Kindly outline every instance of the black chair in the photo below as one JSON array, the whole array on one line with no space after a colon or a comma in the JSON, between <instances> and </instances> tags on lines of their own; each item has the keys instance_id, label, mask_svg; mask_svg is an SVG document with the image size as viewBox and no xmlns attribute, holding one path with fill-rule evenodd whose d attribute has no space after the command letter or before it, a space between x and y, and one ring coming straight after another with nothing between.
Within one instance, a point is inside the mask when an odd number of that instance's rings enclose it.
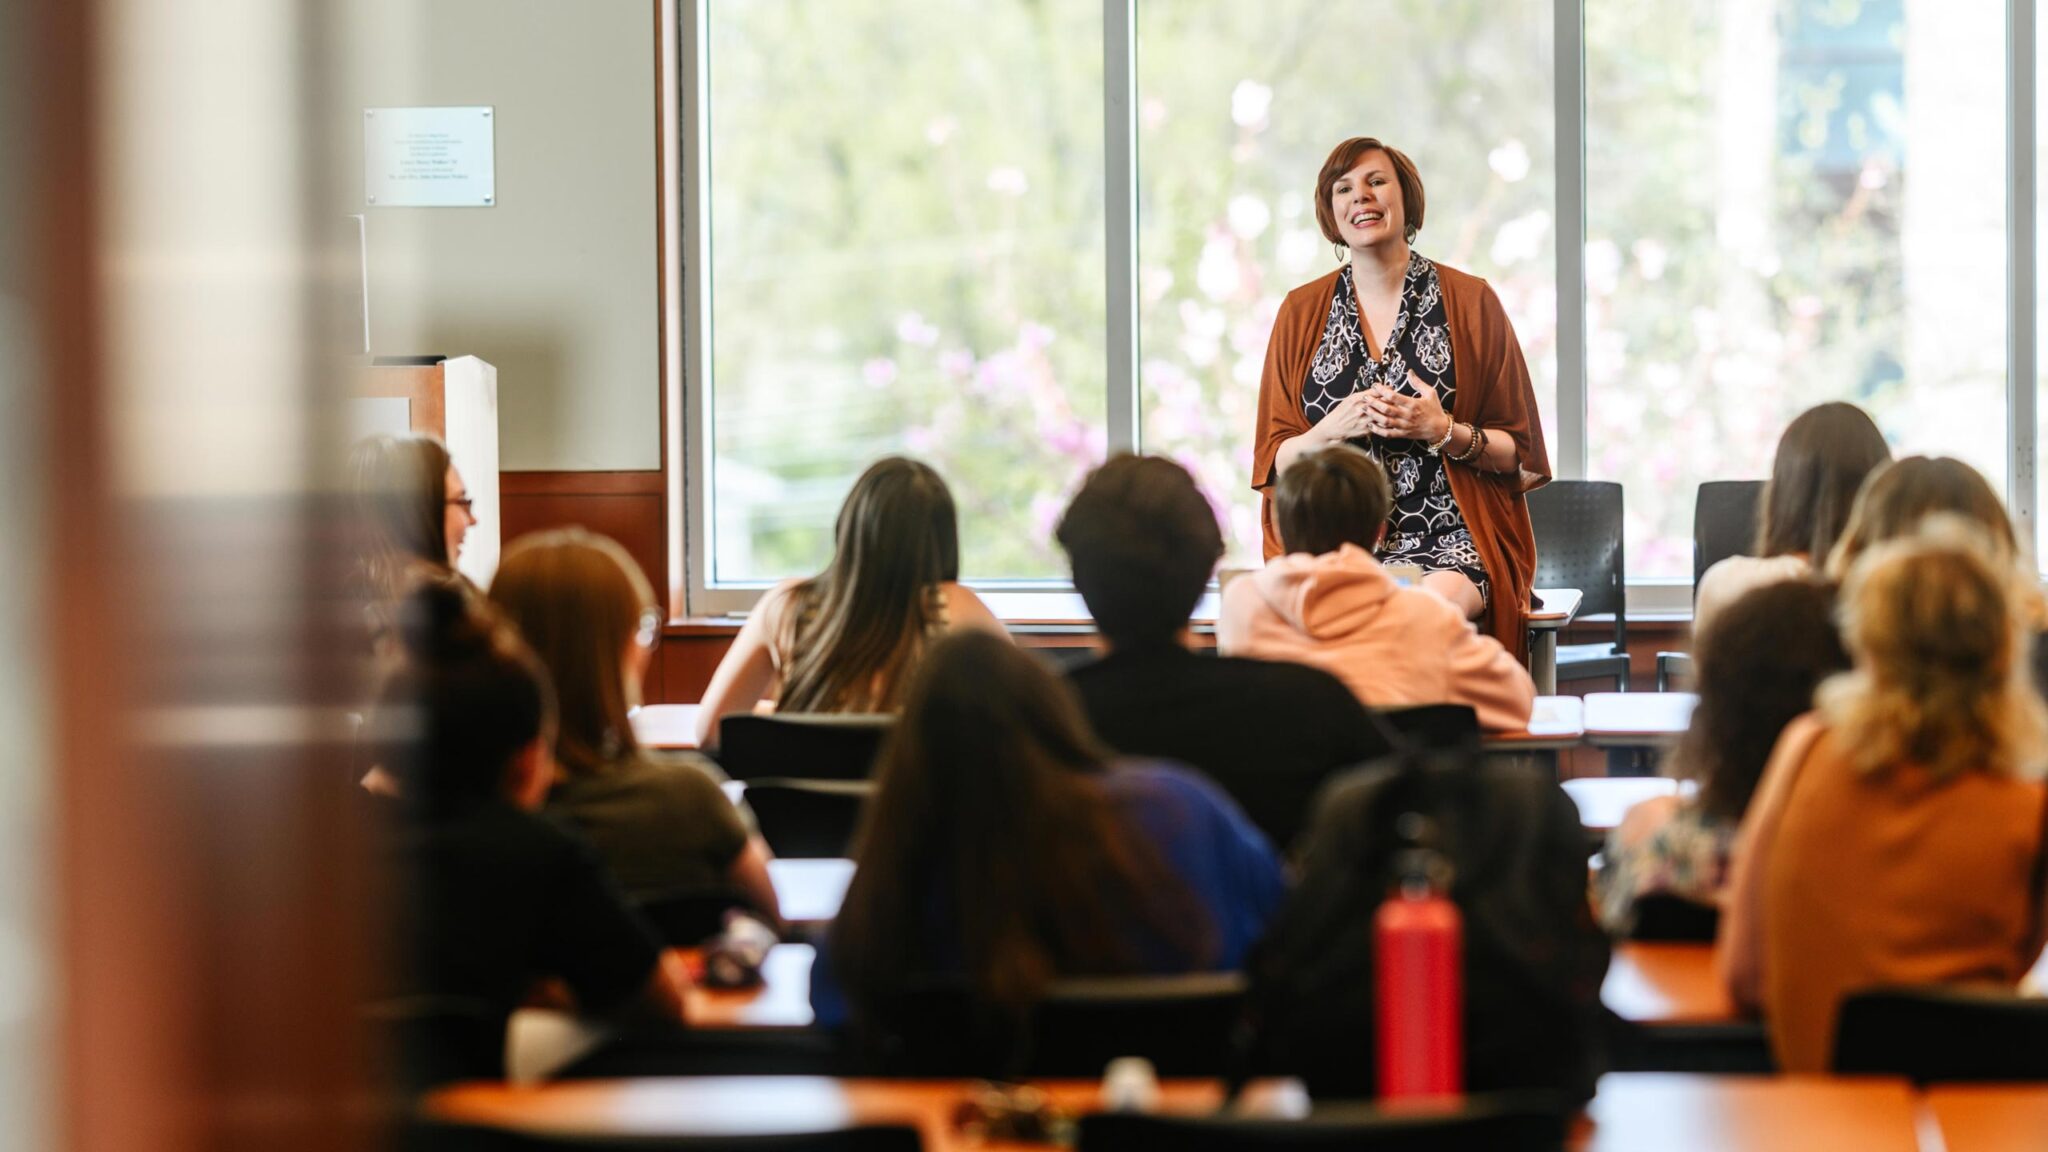
<instances>
[{"instance_id":1,"label":"black chair","mask_svg":"<svg viewBox=\"0 0 2048 1152\"><path fill-rule=\"evenodd\" d=\"M1079 1152L1246 1152L1312 1150L1359 1152L1553 1152L1564 1147L1567 1106L1541 1094L1472 1095L1447 1109L1384 1110L1364 1102L1319 1106L1300 1119L1254 1118L1232 1115L1188 1116L1104 1113L1083 1117L1079 1127Z\"/></svg>"},{"instance_id":2,"label":"black chair","mask_svg":"<svg viewBox=\"0 0 2048 1152\"><path fill-rule=\"evenodd\" d=\"M1838 1016L1832 1065L1836 1073L1901 1075L1920 1083L2048 1080L2048 999L2022 996L2010 988L1982 986L1919 986L1872 989L1845 997Z\"/></svg>"},{"instance_id":3,"label":"black chair","mask_svg":"<svg viewBox=\"0 0 2048 1152\"><path fill-rule=\"evenodd\" d=\"M700 889L685 889L642 898L634 902L635 908L655 930L665 944L675 947L694 947L722 933L728 913L736 910L749 913L767 922L772 920L756 909L745 895L728 886L718 885Z\"/></svg>"},{"instance_id":4,"label":"black chair","mask_svg":"<svg viewBox=\"0 0 2048 1152\"><path fill-rule=\"evenodd\" d=\"M979 1002L956 978L918 980L887 1000L871 1033L854 1037L854 1064L860 1071L891 1076L1016 1078L1027 1077L1099 1077L1108 1062L1122 1056L1144 1056L1163 1076L1221 1076L1232 1068L1234 1031L1244 1008L1245 980L1241 973L1099 978L1059 981L1021 1018Z\"/></svg>"},{"instance_id":5,"label":"black chair","mask_svg":"<svg viewBox=\"0 0 2048 1152\"><path fill-rule=\"evenodd\" d=\"M1396 733L1423 749L1441 751L1475 750L1481 745L1482 733L1473 706L1453 704L1432 704L1394 709L1374 709L1373 714Z\"/></svg>"},{"instance_id":6,"label":"black chair","mask_svg":"<svg viewBox=\"0 0 2048 1152\"><path fill-rule=\"evenodd\" d=\"M1715 906L1695 902L1669 893L1651 893L1638 898L1634 903L1635 920L1633 929L1628 934L1631 940L1651 942L1714 942L1718 933L1719 911Z\"/></svg>"},{"instance_id":7,"label":"black chair","mask_svg":"<svg viewBox=\"0 0 2048 1152\"><path fill-rule=\"evenodd\" d=\"M776 856L788 858L842 858L850 855L851 846L873 786L865 780L851 781L770 778L748 782L745 796L766 842Z\"/></svg>"},{"instance_id":8,"label":"black chair","mask_svg":"<svg viewBox=\"0 0 2048 1152\"><path fill-rule=\"evenodd\" d=\"M1699 484L1696 496L1693 543L1693 584L1695 601L1700 580L1709 567L1730 556L1751 554L1755 546L1765 481L1744 480L1740 481L1709 481ZM1690 657L1684 653L1658 652L1655 687L1661 692L1690 672Z\"/></svg>"},{"instance_id":9,"label":"black chair","mask_svg":"<svg viewBox=\"0 0 2048 1152\"><path fill-rule=\"evenodd\" d=\"M1613 619L1614 639L1604 643L1560 644L1557 649L1556 678L1560 683L1588 679L1613 679L1618 691L1627 691L1631 668L1627 647L1623 492L1620 483L1602 481L1554 480L1526 495L1537 551L1536 588L1578 588L1582 596L1575 621Z\"/></svg>"},{"instance_id":10,"label":"black chair","mask_svg":"<svg viewBox=\"0 0 2048 1152\"><path fill-rule=\"evenodd\" d=\"M363 1007L359 1016L373 1040L373 1047L394 1057L387 1066L396 1069L395 1083L405 1092L414 1093L463 1080L496 1080L504 1077L505 1016L480 1000L469 997L422 995L383 1000Z\"/></svg>"},{"instance_id":11,"label":"black chair","mask_svg":"<svg viewBox=\"0 0 2048 1152\"><path fill-rule=\"evenodd\" d=\"M862 781L869 778L884 738L894 723L893 715L780 714L771 716L741 715L726 717L720 722L717 758L728 775L737 780L782 779Z\"/></svg>"},{"instance_id":12,"label":"black chair","mask_svg":"<svg viewBox=\"0 0 2048 1152\"><path fill-rule=\"evenodd\" d=\"M816 1132L734 1134L712 1131L697 1135L639 1136L606 1137L589 1135L516 1133L472 1125L420 1122L405 1146L408 1152L656 1152L922 1152L921 1136L914 1126L894 1124L854 1125L832 1131Z\"/></svg>"},{"instance_id":13,"label":"black chair","mask_svg":"<svg viewBox=\"0 0 2048 1152\"><path fill-rule=\"evenodd\" d=\"M1754 554L1765 482L1759 480L1703 481L1698 488L1695 507L1693 576L1695 589L1701 576L1715 563L1732 556Z\"/></svg>"}]
</instances>

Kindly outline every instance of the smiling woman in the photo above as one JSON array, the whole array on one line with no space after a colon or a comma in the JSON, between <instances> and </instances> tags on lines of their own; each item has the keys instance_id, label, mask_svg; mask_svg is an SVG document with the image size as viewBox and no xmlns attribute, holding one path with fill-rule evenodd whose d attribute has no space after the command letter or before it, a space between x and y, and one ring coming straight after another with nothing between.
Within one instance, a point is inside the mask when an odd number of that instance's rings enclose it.
<instances>
[{"instance_id":1,"label":"smiling woman","mask_svg":"<svg viewBox=\"0 0 2048 1152\"><path fill-rule=\"evenodd\" d=\"M1290 292L1277 314L1262 376L1252 486L1265 493L1281 470L1304 452L1338 442L1353 442L1380 461L1394 485L1394 508L1378 557L1416 565L1424 571L1423 583L1476 619L1511 651L1519 652L1534 565L1534 545L1523 494L1551 477L1529 372L1504 310L1487 282L1424 258L1410 246L1423 224L1425 203L1421 176L1408 156L1370 137L1354 137L1337 146L1323 165L1316 187L1316 213L1325 237L1351 258L1342 268ZM1268 499L1262 518L1268 559L1282 551Z\"/></svg>"}]
</instances>

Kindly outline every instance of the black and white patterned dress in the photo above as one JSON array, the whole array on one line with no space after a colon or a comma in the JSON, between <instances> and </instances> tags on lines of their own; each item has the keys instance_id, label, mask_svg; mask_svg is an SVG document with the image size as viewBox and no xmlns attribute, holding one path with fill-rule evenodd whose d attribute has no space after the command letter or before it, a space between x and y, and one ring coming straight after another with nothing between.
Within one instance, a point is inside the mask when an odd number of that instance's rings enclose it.
<instances>
[{"instance_id":1,"label":"black and white patterned dress","mask_svg":"<svg viewBox=\"0 0 2048 1152\"><path fill-rule=\"evenodd\" d=\"M1411 396L1422 383L1433 387L1445 412L1454 413L1455 380L1446 310L1435 265L1412 252L1396 317L1377 360L1366 348L1350 266L1341 270L1322 336L1302 391L1305 415L1313 425L1346 396L1385 383ZM1484 602L1490 602L1490 585L1468 526L1451 494L1444 457L1430 454L1424 441L1372 436L1351 441L1371 454L1387 472L1395 498L1387 536L1376 553L1379 560L1412 563L1427 571L1456 571L1471 579Z\"/></svg>"}]
</instances>

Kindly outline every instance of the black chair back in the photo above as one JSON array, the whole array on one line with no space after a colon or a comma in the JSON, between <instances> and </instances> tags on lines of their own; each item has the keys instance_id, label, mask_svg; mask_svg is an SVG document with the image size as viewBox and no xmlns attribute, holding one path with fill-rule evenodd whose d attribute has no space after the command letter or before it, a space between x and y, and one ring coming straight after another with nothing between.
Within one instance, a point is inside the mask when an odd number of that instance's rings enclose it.
<instances>
[{"instance_id":1,"label":"black chair back","mask_svg":"<svg viewBox=\"0 0 2048 1152\"><path fill-rule=\"evenodd\" d=\"M1634 903L1635 923L1628 937L1633 940L1651 942L1714 942L1718 933L1719 910L1711 905L1702 904L1667 893L1651 893L1638 898Z\"/></svg>"},{"instance_id":2,"label":"black chair back","mask_svg":"<svg viewBox=\"0 0 2048 1152\"><path fill-rule=\"evenodd\" d=\"M478 999L454 996L422 995L390 999L365 1006L360 1015L378 1050L395 1056L385 1066L396 1069L396 1083L404 1092L417 1093L445 1084L467 1080L495 1080L503 1078L506 1017Z\"/></svg>"},{"instance_id":3,"label":"black chair back","mask_svg":"<svg viewBox=\"0 0 2048 1152\"><path fill-rule=\"evenodd\" d=\"M1457 1106L1445 1109L1385 1110L1360 1102L1315 1107L1306 1117L1262 1119L1231 1115L1191 1116L1102 1113L1081 1118L1078 1145L1080 1152L1299 1152L1309 1149L1354 1152L1556 1152L1564 1147L1567 1106L1540 1093L1466 1096Z\"/></svg>"},{"instance_id":4,"label":"black chair back","mask_svg":"<svg viewBox=\"0 0 2048 1152\"><path fill-rule=\"evenodd\" d=\"M1695 510L1693 579L1695 590L1703 573L1715 563L1730 556L1754 554L1765 482L1752 480L1702 482L1698 487Z\"/></svg>"},{"instance_id":5,"label":"black chair back","mask_svg":"<svg viewBox=\"0 0 2048 1152\"><path fill-rule=\"evenodd\" d=\"M850 782L795 779L764 779L748 782L745 797L756 818L763 837L776 856L788 858L842 858L850 856L852 844L873 786L864 780Z\"/></svg>"},{"instance_id":6,"label":"black chair back","mask_svg":"<svg viewBox=\"0 0 2048 1152\"><path fill-rule=\"evenodd\" d=\"M1554 480L1526 495L1537 551L1535 586L1577 588L1582 594L1577 617L1613 614L1616 622L1616 646L1625 647L1625 559L1623 541L1624 509L1622 485L1610 481Z\"/></svg>"},{"instance_id":7,"label":"black chair back","mask_svg":"<svg viewBox=\"0 0 2048 1152\"><path fill-rule=\"evenodd\" d=\"M871 776L882 742L895 721L890 715L780 714L771 716L741 715L726 717L720 722L718 760L729 776L740 781L774 778L816 780L862 781Z\"/></svg>"},{"instance_id":8,"label":"black chair back","mask_svg":"<svg viewBox=\"0 0 2048 1152\"><path fill-rule=\"evenodd\" d=\"M1243 1010L1245 980L1239 972L1188 975L1102 978L1060 981L1020 1019L977 1001L958 979L936 978L915 982L884 1005L875 1034L856 1038L856 1058L864 1070L883 1074L934 1077L971 1076L1001 1079L1028 1077L1099 1077L1108 1062L1123 1055L1148 1058L1162 1076L1222 1076L1231 1069L1234 1031Z\"/></svg>"},{"instance_id":9,"label":"black chair back","mask_svg":"<svg viewBox=\"0 0 2048 1152\"><path fill-rule=\"evenodd\" d=\"M765 920L744 894L728 886L717 885L700 889L685 889L642 898L634 901L636 909L668 946L688 948L700 945L723 931L727 913L734 910L747 911Z\"/></svg>"},{"instance_id":10,"label":"black chair back","mask_svg":"<svg viewBox=\"0 0 2048 1152\"><path fill-rule=\"evenodd\" d=\"M719 1131L715 1118L710 1118L703 1134L610 1137L564 1133L559 1135L501 1131L473 1125L422 1123L406 1148L423 1152L682 1152L921 1152L923 1145L918 1129L904 1124L857 1124L849 1121L847 1127L833 1131L788 1133L752 1132L741 1135Z\"/></svg>"},{"instance_id":11,"label":"black chair back","mask_svg":"<svg viewBox=\"0 0 2048 1152\"><path fill-rule=\"evenodd\" d=\"M1926 986L1873 989L1845 997L1838 1016L1832 1069L1838 1073L1901 1075L1920 1083L2048 1080L2048 999L2022 996L2010 988Z\"/></svg>"},{"instance_id":12,"label":"black chair back","mask_svg":"<svg viewBox=\"0 0 2048 1152\"><path fill-rule=\"evenodd\" d=\"M1460 751L1475 750L1481 745L1482 733L1473 706L1453 704L1433 704L1393 709L1374 710L1374 714L1396 733L1409 740L1420 750L1439 751Z\"/></svg>"}]
</instances>

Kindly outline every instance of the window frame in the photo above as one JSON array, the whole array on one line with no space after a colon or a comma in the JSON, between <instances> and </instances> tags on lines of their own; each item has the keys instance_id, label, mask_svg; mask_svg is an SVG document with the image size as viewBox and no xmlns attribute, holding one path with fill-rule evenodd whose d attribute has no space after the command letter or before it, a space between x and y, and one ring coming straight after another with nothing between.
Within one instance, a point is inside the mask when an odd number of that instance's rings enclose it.
<instances>
[{"instance_id":1,"label":"window frame","mask_svg":"<svg viewBox=\"0 0 2048 1152\"><path fill-rule=\"evenodd\" d=\"M662 197L666 290L662 326L668 395L664 459L683 463L667 470L672 615L706 617L743 615L772 581L710 583L715 486L706 446L715 442L707 386L711 370L708 106L708 0L661 0ZM2025 548L2036 548L2037 368L2036 0L2008 0L2006 7L2006 114L2007 504ZM1137 0L1103 0L1108 449L1143 450L1137 322ZM1586 153L1584 0L1552 0L1554 21L1557 365L1556 476L1573 480L1586 474ZM1644 618L1690 618L1690 580L1636 579L1628 585L1629 612ZM1007 616L1046 617L1028 608L1037 594L1047 607L1071 604L1071 584L1045 580L975 580L976 589L1001 593Z\"/></svg>"}]
</instances>

